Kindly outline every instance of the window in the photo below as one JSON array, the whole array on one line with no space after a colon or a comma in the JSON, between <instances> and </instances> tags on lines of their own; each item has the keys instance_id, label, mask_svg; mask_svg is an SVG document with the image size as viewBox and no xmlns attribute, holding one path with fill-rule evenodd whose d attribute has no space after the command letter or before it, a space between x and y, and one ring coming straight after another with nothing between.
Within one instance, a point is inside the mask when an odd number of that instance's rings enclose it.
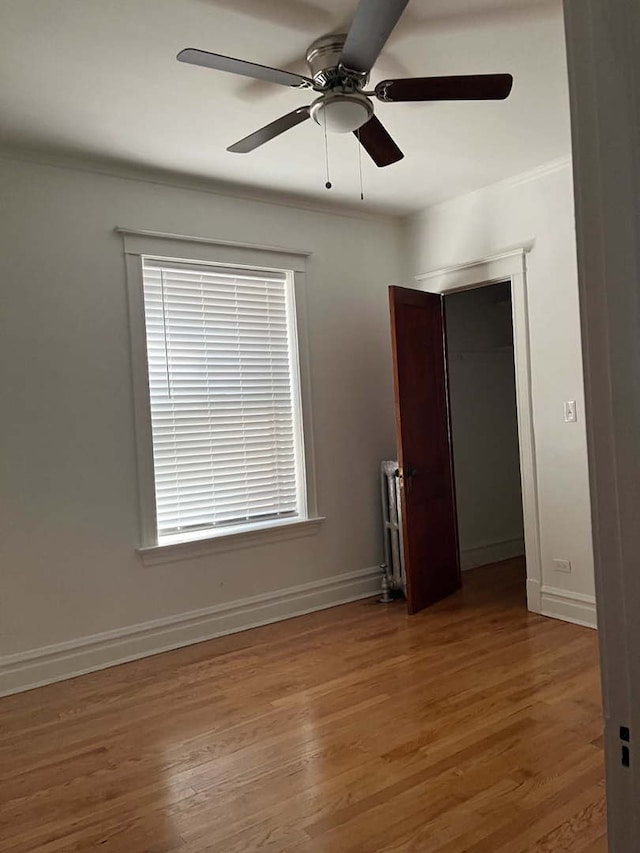
<instances>
[{"instance_id":1,"label":"window","mask_svg":"<svg viewBox=\"0 0 640 853\"><path fill-rule=\"evenodd\" d=\"M143 262L144 297L158 542L169 537L236 525L299 517L305 514L299 415L300 407L295 348L295 334L291 272L231 268L147 258Z\"/></svg>"},{"instance_id":2,"label":"window","mask_svg":"<svg viewBox=\"0 0 640 853\"><path fill-rule=\"evenodd\" d=\"M304 346L298 347L298 296L304 299L302 259L272 250L230 248L227 244L198 245L209 241L125 231L124 235L131 322L143 555L156 562L155 551L173 554L176 549L203 543L207 550L237 546L237 542L308 535L320 520L315 513L310 441L303 428L303 413L308 406L308 388L303 388L306 371Z\"/></svg>"}]
</instances>

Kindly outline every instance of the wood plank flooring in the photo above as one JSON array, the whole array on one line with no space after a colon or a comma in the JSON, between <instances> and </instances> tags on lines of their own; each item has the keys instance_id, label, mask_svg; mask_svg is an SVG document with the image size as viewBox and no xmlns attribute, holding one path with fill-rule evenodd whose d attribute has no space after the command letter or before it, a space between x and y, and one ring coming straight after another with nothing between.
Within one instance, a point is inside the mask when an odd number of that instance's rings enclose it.
<instances>
[{"instance_id":1,"label":"wood plank flooring","mask_svg":"<svg viewBox=\"0 0 640 853\"><path fill-rule=\"evenodd\" d=\"M526 612L522 563L512 561L466 573L464 591L420 615L408 618L401 602L385 608L370 601L355 603L139 661L0 700L0 852L5 853L248 853L255 850L271 853L519 853L523 851L606 853L605 816L596 633Z\"/></svg>"}]
</instances>

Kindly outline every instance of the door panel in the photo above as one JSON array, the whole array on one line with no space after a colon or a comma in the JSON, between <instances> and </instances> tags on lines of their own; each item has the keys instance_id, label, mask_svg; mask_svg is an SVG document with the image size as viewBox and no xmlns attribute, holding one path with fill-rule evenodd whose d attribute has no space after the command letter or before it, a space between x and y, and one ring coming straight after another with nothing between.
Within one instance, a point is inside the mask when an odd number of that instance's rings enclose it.
<instances>
[{"instance_id":1,"label":"door panel","mask_svg":"<svg viewBox=\"0 0 640 853\"><path fill-rule=\"evenodd\" d=\"M400 473L404 555L409 613L415 613L456 591L461 583L448 399L443 299L440 295L392 286L389 291L395 392L396 432Z\"/></svg>"}]
</instances>

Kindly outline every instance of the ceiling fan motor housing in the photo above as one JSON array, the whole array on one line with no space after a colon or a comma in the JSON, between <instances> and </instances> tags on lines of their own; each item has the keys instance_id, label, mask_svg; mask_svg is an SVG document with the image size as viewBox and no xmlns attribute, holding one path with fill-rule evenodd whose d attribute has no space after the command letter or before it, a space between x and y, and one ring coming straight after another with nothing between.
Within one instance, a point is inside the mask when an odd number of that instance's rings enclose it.
<instances>
[{"instance_id":1,"label":"ceiling fan motor housing","mask_svg":"<svg viewBox=\"0 0 640 853\"><path fill-rule=\"evenodd\" d=\"M340 61L347 35L343 34L329 34L321 37L312 43L306 52L306 60L309 67L311 76L317 85L323 88L330 89L336 86L345 86L354 91L365 86L369 77L368 73L360 73L345 68L340 65Z\"/></svg>"}]
</instances>

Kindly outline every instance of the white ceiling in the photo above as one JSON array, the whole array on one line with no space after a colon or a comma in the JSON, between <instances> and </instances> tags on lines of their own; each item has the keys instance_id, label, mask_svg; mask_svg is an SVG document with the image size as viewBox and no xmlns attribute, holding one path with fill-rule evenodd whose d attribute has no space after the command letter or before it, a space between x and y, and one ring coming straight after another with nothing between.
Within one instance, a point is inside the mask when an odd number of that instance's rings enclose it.
<instances>
[{"instance_id":1,"label":"white ceiling","mask_svg":"<svg viewBox=\"0 0 640 853\"><path fill-rule=\"evenodd\" d=\"M177 63L174 55L186 45L306 73L302 58L308 45L319 35L347 27L358 0L45 0L2 0L0 39L0 141L6 146L59 152L147 167L327 201L357 203L359 198L357 144L352 134L329 136L332 191L324 189L324 141L321 129L310 120L247 156L227 153L226 146L279 116L312 100L308 93ZM377 104L376 111L407 156L400 163L379 170L363 155L366 207L401 214L483 186L566 155L570 148L569 112L561 4L544 0L412 0L371 75L373 84L384 77L511 72L516 79L511 99L499 103Z\"/></svg>"}]
</instances>

